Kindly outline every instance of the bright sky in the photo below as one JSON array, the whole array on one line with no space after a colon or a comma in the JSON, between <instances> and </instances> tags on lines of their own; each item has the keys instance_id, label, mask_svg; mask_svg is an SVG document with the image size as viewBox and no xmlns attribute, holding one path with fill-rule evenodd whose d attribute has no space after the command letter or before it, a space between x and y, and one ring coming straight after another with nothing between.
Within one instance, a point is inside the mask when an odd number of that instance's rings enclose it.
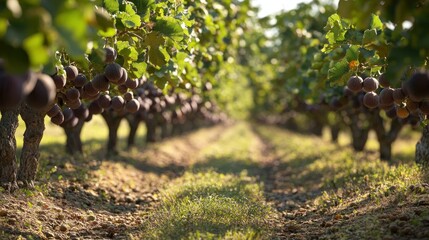
<instances>
[{"instance_id":1,"label":"bright sky","mask_svg":"<svg viewBox=\"0 0 429 240\"><path fill-rule=\"evenodd\" d=\"M259 16L262 17L280 12L282 10L290 10L296 8L297 4L303 2L309 2L312 0L252 0L256 6L260 8Z\"/></svg>"},{"instance_id":2,"label":"bright sky","mask_svg":"<svg viewBox=\"0 0 429 240\"><path fill-rule=\"evenodd\" d=\"M262 17L279 12L282 10L287 10L294 9L297 5L298 3L303 2L308 2L311 0L253 0L254 4L260 8L259 15L261 17Z\"/></svg>"}]
</instances>

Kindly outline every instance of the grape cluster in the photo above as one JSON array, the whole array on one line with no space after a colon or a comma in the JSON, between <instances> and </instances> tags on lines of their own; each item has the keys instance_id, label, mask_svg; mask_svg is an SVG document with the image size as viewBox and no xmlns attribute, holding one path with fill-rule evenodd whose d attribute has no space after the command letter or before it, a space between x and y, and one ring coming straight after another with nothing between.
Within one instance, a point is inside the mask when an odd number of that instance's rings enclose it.
<instances>
[{"instance_id":1,"label":"grape cluster","mask_svg":"<svg viewBox=\"0 0 429 240\"><path fill-rule=\"evenodd\" d=\"M370 109L376 108L378 107L386 111L386 115L391 118L398 117L404 119L408 117L412 114L418 114L429 115L429 74L426 72L415 72L408 81L403 81L401 88L390 88L390 82L382 73L377 80L375 77L367 77L364 79L358 76L354 76L350 77L344 90L344 96L357 96L358 101L353 106L358 107L361 103L366 107ZM381 86L382 90L379 90L379 86Z\"/></svg>"},{"instance_id":2,"label":"grape cluster","mask_svg":"<svg viewBox=\"0 0 429 240\"><path fill-rule=\"evenodd\" d=\"M212 122L220 122L226 120L226 116L222 114L219 114L214 104L209 101L205 101L197 94L176 93L172 92L169 94L165 94L152 83L146 82L136 90L141 107L138 113L141 119L144 120L150 117L159 116L160 121L170 124L183 124L187 120L192 121L199 117L201 117ZM207 83L207 90L211 89L211 85Z\"/></svg>"},{"instance_id":3,"label":"grape cluster","mask_svg":"<svg viewBox=\"0 0 429 240\"><path fill-rule=\"evenodd\" d=\"M43 111L50 105L51 105L55 98L55 85L53 79L48 75L40 73L35 73L29 70L24 73L16 74L7 73L4 67L4 63L0 58L0 110L16 108L21 102L25 101L26 104L35 109Z\"/></svg>"},{"instance_id":4,"label":"grape cluster","mask_svg":"<svg viewBox=\"0 0 429 240\"><path fill-rule=\"evenodd\" d=\"M133 80L129 78L126 70L115 62L117 54L115 50L110 47L104 48L105 56L105 66L103 72L97 74L89 81L88 74L80 73L77 67L73 65L64 66L65 75L55 74L53 77L57 90L57 103L53 105L47 113L51 119L52 123L66 127L71 127L76 126L80 119L87 121L91 121L93 114L100 114L105 111L113 111L124 114L137 112L140 108L140 104L139 100L134 98L133 90L143 83L144 79Z\"/></svg>"}]
</instances>

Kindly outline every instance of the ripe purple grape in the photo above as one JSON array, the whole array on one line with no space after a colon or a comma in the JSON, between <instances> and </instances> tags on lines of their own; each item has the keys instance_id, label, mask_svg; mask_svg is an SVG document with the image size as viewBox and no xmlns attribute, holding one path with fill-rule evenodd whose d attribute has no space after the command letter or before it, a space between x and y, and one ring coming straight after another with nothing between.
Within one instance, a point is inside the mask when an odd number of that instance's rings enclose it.
<instances>
[{"instance_id":1,"label":"ripe purple grape","mask_svg":"<svg viewBox=\"0 0 429 240\"><path fill-rule=\"evenodd\" d=\"M74 81L78 75L79 74L78 70L76 66L71 65L69 66L64 67L65 73L66 71L66 76L68 81Z\"/></svg>"},{"instance_id":2,"label":"ripe purple grape","mask_svg":"<svg viewBox=\"0 0 429 240\"><path fill-rule=\"evenodd\" d=\"M361 77L357 76L353 76L351 77L350 77L347 83L347 87L353 92L356 93L362 90L362 85L363 81Z\"/></svg>"},{"instance_id":3,"label":"ripe purple grape","mask_svg":"<svg viewBox=\"0 0 429 240\"><path fill-rule=\"evenodd\" d=\"M378 80L372 77L368 77L363 80L363 90L366 92L371 92L377 90L379 86L379 84Z\"/></svg>"},{"instance_id":4,"label":"ripe purple grape","mask_svg":"<svg viewBox=\"0 0 429 240\"><path fill-rule=\"evenodd\" d=\"M377 107L379 103L379 96L374 92L367 92L364 97L363 100L363 104L367 107L371 109Z\"/></svg>"}]
</instances>

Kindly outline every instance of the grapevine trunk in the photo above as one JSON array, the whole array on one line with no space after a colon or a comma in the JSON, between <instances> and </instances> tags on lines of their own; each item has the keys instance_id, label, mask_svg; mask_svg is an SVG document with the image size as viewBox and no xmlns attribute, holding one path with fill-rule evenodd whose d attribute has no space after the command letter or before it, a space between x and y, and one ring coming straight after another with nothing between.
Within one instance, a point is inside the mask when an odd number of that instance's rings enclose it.
<instances>
[{"instance_id":1,"label":"grapevine trunk","mask_svg":"<svg viewBox=\"0 0 429 240\"><path fill-rule=\"evenodd\" d=\"M368 136L370 128L365 124L362 123L358 112L353 111L349 113L349 114L351 122L349 125L351 131L352 139L352 145L354 150L359 152L364 150L366 143L368 139Z\"/></svg>"},{"instance_id":2,"label":"grapevine trunk","mask_svg":"<svg viewBox=\"0 0 429 240\"><path fill-rule=\"evenodd\" d=\"M127 121L129 125L130 129L129 135L128 136L127 147L129 148L135 145L135 139L138 128L141 120L139 116L136 114L135 114L127 117Z\"/></svg>"},{"instance_id":3,"label":"grapevine trunk","mask_svg":"<svg viewBox=\"0 0 429 240\"><path fill-rule=\"evenodd\" d=\"M331 140L332 142L337 143L338 141L338 139L340 131L340 127L338 126L336 126L332 125L331 127L330 125Z\"/></svg>"},{"instance_id":4,"label":"grapevine trunk","mask_svg":"<svg viewBox=\"0 0 429 240\"><path fill-rule=\"evenodd\" d=\"M168 123L167 121L163 121L161 124L161 138L164 139L168 137L169 136Z\"/></svg>"},{"instance_id":5,"label":"grapevine trunk","mask_svg":"<svg viewBox=\"0 0 429 240\"><path fill-rule=\"evenodd\" d=\"M16 144L15 133L18 126L18 121L19 109L17 108L15 109L2 111L2 116L0 122L0 183L3 185L8 185L9 190L13 190L17 188L16 179L17 166L16 159Z\"/></svg>"},{"instance_id":6,"label":"grapevine trunk","mask_svg":"<svg viewBox=\"0 0 429 240\"><path fill-rule=\"evenodd\" d=\"M419 141L416 145L416 149L415 158L416 163L426 166L428 166L429 164L429 125L426 125L423 130L422 135Z\"/></svg>"},{"instance_id":7,"label":"grapevine trunk","mask_svg":"<svg viewBox=\"0 0 429 240\"><path fill-rule=\"evenodd\" d=\"M368 137L369 129L365 128L360 128L356 126L351 126L352 140L352 145L354 150L357 151L363 151L365 147Z\"/></svg>"},{"instance_id":8,"label":"grapevine trunk","mask_svg":"<svg viewBox=\"0 0 429 240\"><path fill-rule=\"evenodd\" d=\"M153 114L149 114L145 122L146 123L147 131L146 140L148 143L151 142L156 142L156 125L157 127L156 119Z\"/></svg>"},{"instance_id":9,"label":"grapevine trunk","mask_svg":"<svg viewBox=\"0 0 429 240\"><path fill-rule=\"evenodd\" d=\"M24 142L22 151L21 155L20 164L18 175L18 180L22 180L26 186L32 187L36 176L39 159L40 156L39 147L44 131L45 127L44 120L45 113L35 110L24 103L21 108L20 114L24 121L26 125L26 129L24 135Z\"/></svg>"},{"instance_id":10,"label":"grapevine trunk","mask_svg":"<svg viewBox=\"0 0 429 240\"><path fill-rule=\"evenodd\" d=\"M81 119L79 119L79 121L77 125L73 127L65 126L63 128L66 135L66 150L68 154L72 155L76 153L78 153L82 154L83 150L81 138L81 134L85 121Z\"/></svg>"},{"instance_id":11,"label":"grapevine trunk","mask_svg":"<svg viewBox=\"0 0 429 240\"><path fill-rule=\"evenodd\" d=\"M113 112L114 111L103 111L102 115L108 127L109 133L107 147L107 153L109 154L113 154L117 153L117 134L120 123L123 117L123 116Z\"/></svg>"},{"instance_id":12,"label":"grapevine trunk","mask_svg":"<svg viewBox=\"0 0 429 240\"><path fill-rule=\"evenodd\" d=\"M385 119L380 116L380 111L373 111L370 116L371 116L371 125L376 133L379 144L380 160L391 161L392 157L392 144L397 138L404 124L397 118L390 120L390 129L387 129L387 124Z\"/></svg>"}]
</instances>

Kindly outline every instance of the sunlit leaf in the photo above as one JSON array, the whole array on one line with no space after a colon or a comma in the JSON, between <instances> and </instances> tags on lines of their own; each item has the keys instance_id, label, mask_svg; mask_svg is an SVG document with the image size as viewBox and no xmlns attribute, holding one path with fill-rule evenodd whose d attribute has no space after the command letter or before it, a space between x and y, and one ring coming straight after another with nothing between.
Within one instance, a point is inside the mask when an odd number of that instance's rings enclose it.
<instances>
[{"instance_id":1,"label":"sunlit leaf","mask_svg":"<svg viewBox=\"0 0 429 240\"><path fill-rule=\"evenodd\" d=\"M374 14L372 14L371 23L371 29L375 29L379 30L383 29L383 24L379 17L380 16L378 16Z\"/></svg>"},{"instance_id":2,"label":"sunlit leaf","mask_svg":"<svg viewBox=\"0 0 429 240\"><path fill-rule=\"evenodd\" d=\"M105 31L109 31L109 30L114 28L114 22L109 13L104 10L105 9L97 8L95 11L95 15L98 27L102 30Z\"/></svg>"},{"instance_id":3,"label":"sunlit leaf","mask_svg":"<svg viewBox=\"0 0 429 240\"><path fill-rule=\"evenodd\" d=\"M47 50L44 45L44 41L45 39L42 33L39 33L29 37L24 41L23 45L29 56L30 60L32 66L42 65L48 61L49 56L50 55L46 54Z\"/></svg>"},{"instance_id":4,"label":"sunlit leaf","mask_svg":"<svg viewBox=\"0 0 429 240\"><path fill-rule=\"evenodd\" d=\"M154 31L156 31L167 37L169 37L177 41L179 41L183 39L184 31L181 26L179 21L171 17L162 17L164 18L157 19L156 24L154 28Z\"/></svg>"},{"instance_id":5,"label":"sunlit leaf","mask_svg":"<svg viewBox=\"0 0 429 240\"><path fill-rule=\"evenodd\" d=\"M362 42L363 45L369 44L375 42L377 37L377 33L375 29L368 29L364 31L364 34Z\"/></svg>"},{"instance_id":6,"label":"sunlit leaf","mask_svg":"<svg viewBox=\"0 0 429 240\"><path fill-rule=\"evenodd\" d=\"M132 70L132 72L135 78L141 78L144 74L146 72L147 64L144 62L134 62L131 64Z\"/></svg>"},{"instance_id":7,"label":"sunlit leaf","mask_svg":"<svg viewBox=\"0 0 429 240\"><path fill-rule=\"evenodd\" d=\"M340 80L343 75L349 72L349 65L346 59L344 59L340 61L336 63L335 63L333 67L329 69L328 74L328 80L334 83L339 80Z\"/></svg>"},{"instance_id":8,"label":"sunlit leaf","mask_svg":"<svg viewBox=\"0 0 429 240\"><path fill-rule=\"evenodd\" d=\"M119 4L118 0L102 0L104 1L104 5L107 10L112 13L115 13L119 11Z\"/></svg>"},{"instance_id":9,"label":"sunlit leaf","mask_svg":"<svg viewBox=\"0 0 429 240\"><path fill-rule=\"evenodd\" d=\"M346 58L348 62L350 62L354 60L358 60L359 56L359 46L354 45L347 49L346 54Z\"/></svg>"}]
</instances>

